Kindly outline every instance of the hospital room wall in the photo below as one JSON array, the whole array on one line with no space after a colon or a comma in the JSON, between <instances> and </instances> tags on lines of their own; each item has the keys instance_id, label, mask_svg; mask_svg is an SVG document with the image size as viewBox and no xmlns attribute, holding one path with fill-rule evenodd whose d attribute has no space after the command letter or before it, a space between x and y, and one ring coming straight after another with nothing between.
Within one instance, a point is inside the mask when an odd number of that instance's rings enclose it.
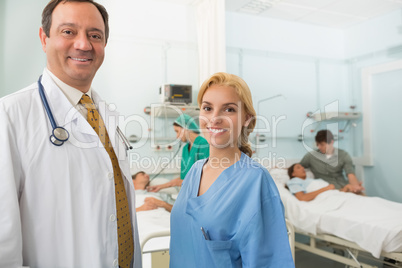
<instances>
[{"instance_id":1,"label":"hospital room wall","mask_svg":"<svg viewBox=\"0 0 402 268\"><path fill-rule=\"evenodd\" d=\"M314 112L350 111L350 107L353 103L350 90L349 73L348 63L344 59L344 33L340 30L310 25L232 13L227 13L227 43L230 48L227 53L228 71L242 76L248 83L252 91L253 99L257 112L261 116L257 128L269 127L265 130L255 131L266 136L266 141L259 144L262 148L256 150L255 156L270 166L283 166L285 161L293 161L299 159L309 150L315 149L314 138L317 129L326 128L327 124L317 124L306 116L308 112ZM348 149L353 141L353 129L348 133L340 133L339 147ZM337 135L345 122L330 122L329 128ZM279 94L283 96L260 102L262 100ZM297 140L300 134L304 135L304 141ZM256 134L253 133L250 138L254 143ZM248 31L255 28L259 31Z\"/></svg>"},{"instance_id":2,"label":"hospital room wall","mask_svg":"<svg viewBox=\"0 0 402 268\"><path fill-rule=\"evenodd\" d=\"M402 113L402 107L399 102L402 98L402 68L390 72L386 72L373 76L372 101L372 135L373 142L372 144L374 165L370 167L365 167L365 181L368 195L373 195L382 197L402 203L402 197L400 189L402 189L402 181L400 173L401 158L397 155L402 151L402 143L399 141L402 136L402 124L392 124L389 122L398 122ZM389 107L393 107L391 112Z\"/></svg>"},{"instance_id":3,"label":"hospital room wall","mask_svg":"<svg viewBox=\"0 0 402 268\"><path fill-rule=\"evenodd\" d=\"M41 24L41 13L48 0L27 1L29 0L13 1L7 0L1 1L2 17L0 21L1 28L3 33L0 38L2 51L2 64L3 68L1 73L0 97L9 94L29 85L36 81L42 72L46 62L45 55L42 50L39 38L39 28Z\"/></svg>"},{"instance_id":4,"label":"hospital room wall","mask_svg":"<svg viewBox=\"0 0 402 268\"><path fill-rule=\"evenodd\" d=\"M402 97L402 69L397 69L391 71L383 72L372 76L372 84L370 109L371 113L370 124L373 166L363 166L366 191L368 195L382 197L393 201L402 202L402 196L399 189L402 189L402 182L399 169L400 159L397 155L402 149L399 139L402 135L402 125L391 122L399 122L402 111L399 101ZM400 9L347 30L345 34L349 43L347 47L347 54L353 59L352 70L352 76L357 88L361 88L361 70L393 62L402 60L402 9ZM357 91L358 100L362 101L362 91Z\"/></svg>"},{"instance_id":5,"label":"hospital room wall","mask_svg":"<svg viewBox=\"0 0 402 268\"><path fill-rule=\"evenodd\" d=\"M402 28L402 8L379 17L367 21L345 30L345 54L346 58L355 58L363 55L367 55L378 52L384 51L384 49L389 49L396 48L401 46Z\"/></svg>"}]
</instances>

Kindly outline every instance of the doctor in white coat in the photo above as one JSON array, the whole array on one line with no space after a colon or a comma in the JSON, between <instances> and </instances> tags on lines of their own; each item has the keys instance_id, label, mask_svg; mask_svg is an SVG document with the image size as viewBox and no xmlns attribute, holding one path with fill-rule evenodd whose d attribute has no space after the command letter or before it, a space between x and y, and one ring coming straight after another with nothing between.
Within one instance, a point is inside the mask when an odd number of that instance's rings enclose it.
<instances>
[{"instance_id":1,"label":"doctor in white coat","mask_svg":"<svg viewBox=\"0 0 402 268\"><path fill-rule=\"evenodd\" d=\"M56 146L51 143L49 137L52 132L52 126L39 94L37 82L20 91L0 99L0 267L18 267L22 266L46 268L67 267L141 267L141 259L135 211L135 193L129 170L125 145L117 132L118 114L110 109L91 88L91 84L97 70L103 61L108 34L107 14L103 7L89 0L84 2L56 0L52 0L44 10L40 35L43 49L47 56L47 66L43 73L41 82L51 111L58 126L64 127L69 133L70 137L62 146ZM121 173L128 202L129 212L134 249L130 256L130 261L127 266L120 263L114 174L111 160L97 134L87 121L87 111L79 102L84 92L91 97L104 122L116 155Z\"/></svg>"}]
</instances>

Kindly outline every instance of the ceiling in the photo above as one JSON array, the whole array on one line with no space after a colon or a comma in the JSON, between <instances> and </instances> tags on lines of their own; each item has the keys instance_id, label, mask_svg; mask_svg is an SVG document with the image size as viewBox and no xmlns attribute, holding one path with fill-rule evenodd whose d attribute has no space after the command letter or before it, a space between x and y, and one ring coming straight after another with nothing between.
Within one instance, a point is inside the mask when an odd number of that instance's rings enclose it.
<instances>
[{"instance_id":1,"label":"ceiling","mask_svg":"<svg viewBox=\"0 0 402 268\"><path fill-rule=\"evenodd\" d=\"M399 9L401 10L401 23L402 21L402 0L225 0L226 8L227 11L237 12L278 19L286 20L335 28L344 29L365 21ZM193 5L201 0L163 0L179 4Z\"/></svg>"},{"instance_id":2,"label":"ceiling","mask_svg":"<svg viewBox=\"0 0 402 268\"><path fill-rule=\"evenodd\" d=\"M402 21L402 0L226 0L226 10L230 11L253 14L260 16L306 23L329 27L344 29L372 18L377 17L395 10L401 9L401 23Z\"/></svg>"}]
</instances>

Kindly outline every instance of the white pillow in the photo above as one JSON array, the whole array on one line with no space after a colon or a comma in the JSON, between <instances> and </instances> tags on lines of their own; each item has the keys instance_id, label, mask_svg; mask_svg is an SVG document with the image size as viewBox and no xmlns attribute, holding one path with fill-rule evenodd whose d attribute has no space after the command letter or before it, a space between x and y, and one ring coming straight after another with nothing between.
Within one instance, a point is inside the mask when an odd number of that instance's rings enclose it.
<instances>
[{"instance_id":1,"label":"white pillow","mask_svg":"<svg viewBox=\"0 0 402 268\"><path fill-rule=\"evenodd\" d=\"M305 169L306 173L306 178L315 178L314 175L310 169Z\"/></svg>"},{"instance_id":2,"label":"white pillow","mask_svg":"<svg viewBox=\"0 0 402 268\"><path fill-rule=\"evenodd\" d=\"M288 175L288 169L286 168L273 168L269 170L269 172L271 175L274 181L278 184L285 185L286 183L290 178ZM306 169L306 177L309 178L314 178L314 176L310 169Z\"/></svg>"},{"instance_id":3,"label":"white pillow","mask_svg":"<svg viewBox=\"0 0 402 268\"><path fill-rule=\"evenodd\" d=\"M279 168L272 168L269 172L271 175L274 181L278 184L285 185L286 183L289 179L288 172L287 174L287 169Z\"/></svg>"}]
</instances>

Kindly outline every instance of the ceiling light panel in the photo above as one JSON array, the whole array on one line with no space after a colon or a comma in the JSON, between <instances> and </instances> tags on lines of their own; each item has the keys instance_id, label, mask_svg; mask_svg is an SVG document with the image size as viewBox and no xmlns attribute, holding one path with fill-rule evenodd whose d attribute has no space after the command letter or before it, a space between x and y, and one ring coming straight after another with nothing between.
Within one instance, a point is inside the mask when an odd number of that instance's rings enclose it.
<instances>
[{"instance_id":1,"label":"ceiling light panel","mask_svg":"<svg viewBox=\"0 0 402 268\"><path fill-rule=\"evenodd\" d=\"M239 9L238 11L243 12L255 14L259 14L271 8L275 5L281 1L282 0L251 0Z\"/></svg>"}]
</instances>

